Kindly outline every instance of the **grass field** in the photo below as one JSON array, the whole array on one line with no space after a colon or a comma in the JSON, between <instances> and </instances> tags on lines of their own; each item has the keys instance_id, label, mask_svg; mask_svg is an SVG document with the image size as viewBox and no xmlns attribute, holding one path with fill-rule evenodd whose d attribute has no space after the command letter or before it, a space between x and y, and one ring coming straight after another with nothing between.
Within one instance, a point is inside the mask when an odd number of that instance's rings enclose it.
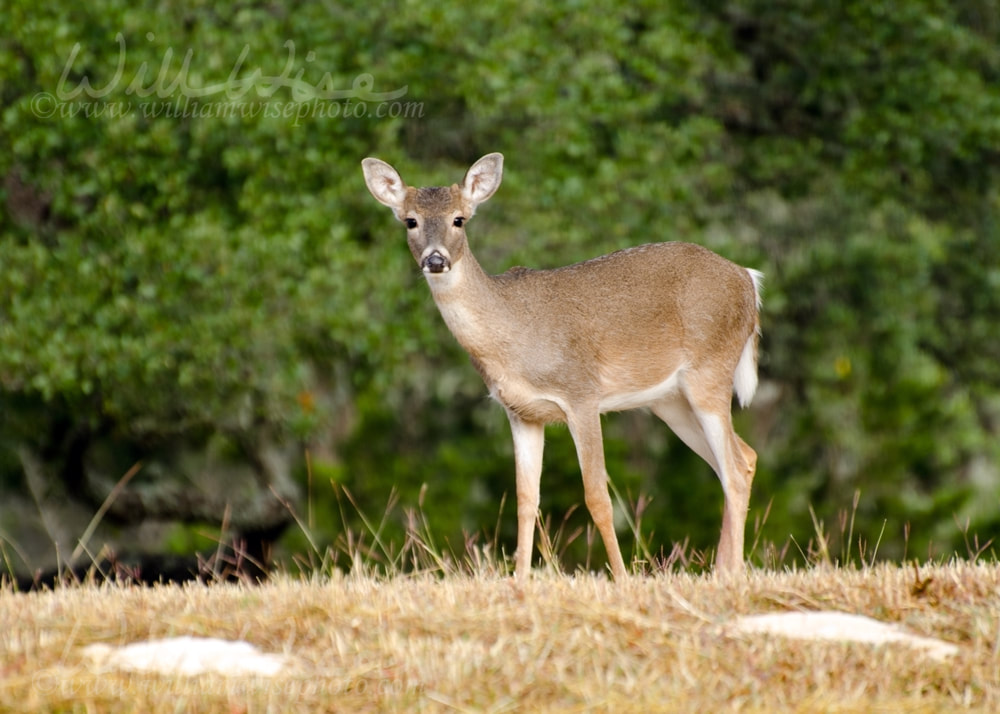
<instances>
[{"instance_id":1,"label":"grass field","mask_svg":"<svg viewBox=\"0 0 1000 714\"><path fill-rule=\"evenodd\" d=\"M543 569L523 584L486 569L468 574L375 576L357 573L300 579L280 575L265 585L115 586L72 586L39 593L0 592L0 710L105 712L432 711L922 712L1000 711L1000 565L959 561L921 567L813 568L797 572L752 572L735 580L675 573L631 578L618 584L600 575L566 575ZM289 664L277 677L202 675L189 677L131 673L100 666L83 652L93 642L114 645L180 635L242 639L267 652L287 655ZM937 660L905 646L812 641L738 633L730 626L735 616L757 612L831 610L865 615L958 645L958 655Z\"/></svg>"}]
</instances>

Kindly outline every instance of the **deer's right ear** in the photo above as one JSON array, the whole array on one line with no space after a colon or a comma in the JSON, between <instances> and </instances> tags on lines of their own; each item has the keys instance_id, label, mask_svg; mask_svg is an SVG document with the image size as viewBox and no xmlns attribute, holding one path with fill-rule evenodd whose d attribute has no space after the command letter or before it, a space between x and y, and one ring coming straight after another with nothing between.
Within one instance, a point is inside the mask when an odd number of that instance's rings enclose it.
<instances>
[{"instance_id":1,"label":"deer's right ear","mask_svg":"<svg viewBox=\"0 0 1000 714\"><path fill-rule=\"evenodd\" d=\"M406 186L398 173L392 166L385 162L374 158L365 158L362 162L362 166L366 184L373 197L381 203L391 208L398 214L402 209L406 194Z\"/></svg>"}]
</instances>

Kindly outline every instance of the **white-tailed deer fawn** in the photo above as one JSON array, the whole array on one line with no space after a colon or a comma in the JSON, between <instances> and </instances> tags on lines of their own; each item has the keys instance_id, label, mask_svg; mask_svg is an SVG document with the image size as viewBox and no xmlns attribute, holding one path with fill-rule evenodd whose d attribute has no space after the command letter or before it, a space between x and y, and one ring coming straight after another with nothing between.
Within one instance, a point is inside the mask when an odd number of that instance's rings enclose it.
<instances>
[{"instance_id":1,"label":"white-tailed deer fawn","mask_svg":"<svg viewBox=\"0 0 1000 714\"><path fill-rule=\"evenodd\" d=\"M603 539L614 578L624 578L626 570L616 537L604 458L601 413L648 407L713 468L722 483L725 501L716 569L733 572L743 568L744 530L757 455L732 429L731 404L733 391L743 406L750 402L756 390L761 273L737 265L700 246L677 242L641 245L570 266L549 270L513 269L501 275L487 275L472 254L464 228L479 204L489 199L501 184L503 156L496 152L481 158L468 170L461 186L409 188L391 165L370 157L361 162L368 189L406 225L409 248L423 272L444 320L482 376L492 397L506 408L514 441L518 524L516 575L523 578L530 572L535 522L538 513L545 423L565 422L572 433L582 473L586 504Z\"/></svg>"}]
</instances>

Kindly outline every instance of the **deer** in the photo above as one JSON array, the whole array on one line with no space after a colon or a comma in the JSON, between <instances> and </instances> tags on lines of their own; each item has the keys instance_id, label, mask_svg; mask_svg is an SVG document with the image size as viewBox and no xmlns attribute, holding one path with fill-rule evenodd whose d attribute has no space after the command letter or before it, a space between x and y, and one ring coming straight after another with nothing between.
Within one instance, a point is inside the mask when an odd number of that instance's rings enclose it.
<instances>
[{"instance_id":1,"label":"deer","mask_svg":"<svg viewBox=\"0 0 1000 714\"><path fill-rule=\"evenodd\" d=\"M529 576L539 507L545 425L566 423L574 441L584 486L584 502L604 544L608 563L615 581L628 576L615 531L602 434L601 414L647 407L712 468L721 483L724 497L722 527L714 565L716 574L743 572L744 533L758 454L734 432L731 407L734 393L741 406L748 406L756 392L762 273L736 264L700 245L684 242L650 242L563 267L536 270L517 266L499 275L486 274L471 251L465 228L478 207L496 192L502 180L503 154L490 152L471 165L460 185L417 188L406 185L390 163L367 157L361 163L367 189L405 225L409 249L425 277L442 318L483 379L491 397L506 410L514 447L517 523L515 579Z\"/></svg>"}]
</instances>

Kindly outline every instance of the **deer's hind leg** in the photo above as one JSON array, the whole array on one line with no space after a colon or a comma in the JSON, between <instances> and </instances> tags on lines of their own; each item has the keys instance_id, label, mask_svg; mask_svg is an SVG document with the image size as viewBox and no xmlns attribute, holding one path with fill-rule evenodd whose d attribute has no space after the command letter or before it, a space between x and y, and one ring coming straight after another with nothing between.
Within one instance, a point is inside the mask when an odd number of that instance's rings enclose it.
<instances>
[{"instance_id":1,"label":"deer's hind leg","mask_svg":"<svg viewBox=\"0 0 1000 714\"><path fill-rule=\"evenodd\" d=\"M653 405L652 409L680 438L712 467L720 481L725 496L722 526L715 567L721 572L735 572L742 569L745 527L751 486L757 459L756 454L733 430L731 414L731 388L726 384L725 394L711 386L721 384L718 380L698 380L696 375L685 380L683 390Z\"/></svg>"}]
</instances>

